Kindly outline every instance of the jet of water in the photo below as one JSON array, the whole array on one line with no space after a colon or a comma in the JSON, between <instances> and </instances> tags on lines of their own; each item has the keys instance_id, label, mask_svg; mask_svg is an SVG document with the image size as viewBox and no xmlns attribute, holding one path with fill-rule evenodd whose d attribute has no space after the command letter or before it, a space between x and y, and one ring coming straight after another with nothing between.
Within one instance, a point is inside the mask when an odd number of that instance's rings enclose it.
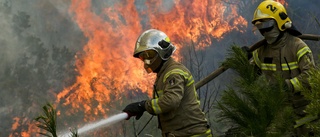
<instances>
[{"instance_id":1,"label":"jet of water","mask_svg":"<svg viewBox=\"0 0 320 137\"><path fill-rule=\"evenodd\" d=\"M86 125L78 129L78 133L80 136L80 134L89 132L97 128L106 127L121 121L126 119L127 117L128 119L128 114L126 113L122 113L115 115L105 119L100 120L100 121L89 124ZM65 133L67 134L59 135L59 137L69 137L70 135L70 133Z\"/></svg>"}]
</instances>

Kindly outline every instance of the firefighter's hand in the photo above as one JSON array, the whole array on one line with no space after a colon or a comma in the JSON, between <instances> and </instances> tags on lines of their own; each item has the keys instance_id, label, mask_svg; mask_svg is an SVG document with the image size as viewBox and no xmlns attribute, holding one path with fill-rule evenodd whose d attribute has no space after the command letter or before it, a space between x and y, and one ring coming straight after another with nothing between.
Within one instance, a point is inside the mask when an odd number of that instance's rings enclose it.
<instances>
[{"instance_id":1,"label":"firefighter's hand","mask_svg":"<svg viewBox=\"0 0 320 137\"><path fill-rule=\"evenodd\" d=\"M253 55L252 56L252 52L250 52L250 50L248 46L244 46L240 48L247 54L248 59L251 59Z\"/></svg>"},{"instance_id":2,"label":"firefighter's hand","mask_svg":"<svg viewBox=\"0 0 320 137\"><path fill-rule=\"evenodd\" d=\"M125 120L129 120L132 116L136 116L136 121L137 119L138 121L143 114L145 110L146 112L145 106L145 102L147 101L140 101L142 102L138 102L132 103L126 106L124 110L122 111L125 112L128 114L128 118Z\"/></svg>"},{"instance_id":3,"label":"firefighter's hand","mask_svg":"<svg viewBox=\"0 0 320 137\"><path fill-rule=\"evenodd\" d=\"M286 79L283 85L284 85L283 88L284 90L289 92L293 92L293 88L294 88L289 79Z\"/></svg>"}]
</instances>

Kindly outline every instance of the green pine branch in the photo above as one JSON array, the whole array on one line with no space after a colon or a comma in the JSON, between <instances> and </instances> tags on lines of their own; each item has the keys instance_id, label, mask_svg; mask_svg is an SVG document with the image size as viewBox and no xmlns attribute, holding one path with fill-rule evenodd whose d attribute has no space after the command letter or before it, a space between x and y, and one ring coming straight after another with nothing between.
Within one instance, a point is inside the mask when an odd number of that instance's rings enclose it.
<instances>
[{"instance_id":1,"label":"green pine branch","mask_svg":"<svg viewBox=\"0 0 320 137\"><path fill-rule=\"evenodd\" d=\"M245 52L240 48L236 46L232 46L228 52L226 61L222 63L237 73L234 83L229 84L229 88L224 91L217 107L221 112L219 116L219 120L229 120L235 127L232 132L233 135L243 136L257 136L261 137L272 136L279 136L287 134L292 131L288 128L292 122L291 119L292 109L285 104L286 94L282 88L285 81L280 76L276 76L276 80L270 84L264 75L259 76L255 67L249 61Z\"/></svg>"},{"instance_id":2,"label":"green pine branch","mask_svg":"<svg viewBox=\"0 0 320 137\"><path fill-rule=\"evenodd\" d=\"M306 99L310 100L310 104L308 104L305 111L308 115L308 116L312 116L317 117L317 120L312 120L305 124L312 129L316 133L314 134L319 135L320 133L320 108L320 85L320 65L318 65L318 67L314 69L312 69L309 73L309 82L311 87L311 91L307 89L305 89L302 93L306 98Z\"/></svg>"},{"instance_id":3,"label":"green pine branch","mask_svg":"<svg viewBox=\"0 0 320 137\"><path fill-rule=\"evenodd\" d=\"M56 120L57 114L56 116L56 111L53 107L52 104L48 103L46 105L42 107L43 111L44 114L41 115L34 119L38 122L37 127L46 131L50 133L51 134L45 133L40 132L39 134L49 137L57 137L56 128Z\"/></svg>"},{"instance_id":4,"label":"green pine branch","mask_svg":"<svg viewBox=\"0 0 320 137\"><path fill-rule=\"evenodd\" d=\"M51 103L47 103L46 105L42 107L43 111L43 114L42 114L35 118L35 119L38 123L36 124L38 128L39 128L47 132L48 133L39 132L39 134L48 137L57 137L57 130L56 125L57 121L57 115L56 111L52 105ZM71 137L78 137L78 134L77 129L70 129L71 133Z\"/></svg>"}]
</instances>

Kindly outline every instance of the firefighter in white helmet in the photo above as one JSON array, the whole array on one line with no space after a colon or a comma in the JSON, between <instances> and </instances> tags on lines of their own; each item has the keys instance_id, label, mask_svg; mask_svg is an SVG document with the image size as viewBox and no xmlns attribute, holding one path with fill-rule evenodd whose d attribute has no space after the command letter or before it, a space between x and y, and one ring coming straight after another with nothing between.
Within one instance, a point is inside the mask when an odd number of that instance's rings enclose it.
<instances>
[{"instance_id":1,"label":"firefighter in white helmet","mask_svg":"<svg viewBox=\"0 0 320 137\"><path fill-rule=\"evenodd\" d=\"M305 100L304 96L300 93L303 88L310 88L308 80L309 75L308 72L310 69L315 67L313 56L311 51L307 44L299 38L295 36L298 36L302 34L296 30L287 14L286 10L282 4L278 2L271 0L262 1L255 11L253 18L252 23L260 32L264 37L267 41L264 46L259 48L253 52L253 60L255 64L261 71L264 74L269 78L272 79L274 75L280 73L285 81L285 88L288 92L289 96L288 100L294 109L295 115L298 119L305 117L306 115L303 110L304 110L309 101ZM308 134L313 134L306 127L305 125L301 125L301 126L294 128L295 136L308 136Z\"/></svg>"},{"instance_id":2,"label":"firefighter in white helmet","mask_svg":"<svg viewBox=\"0 0 320 137\"><path fill-rule=\"evenodd\" d=\"M142 116L145 111L158 117L159 127L161 129L163 137L178 137L186 136L190 137L194 136L201 137L211 137L212 135L205 116L200 107L200 102L197 95L193 77L189 70L183 65L177 62L171 57L176 48L171 42L168 36L163 32L155 29L151 29L142 33L139 37L136 43L133 56L140 59L144 64L145 69L149 73L157 73L157 77L154 84L153 98L152 99L134 103L127 105L123 111L129 114L129 118L135 116L137 120Z\"/></svg>"}]
</instances>

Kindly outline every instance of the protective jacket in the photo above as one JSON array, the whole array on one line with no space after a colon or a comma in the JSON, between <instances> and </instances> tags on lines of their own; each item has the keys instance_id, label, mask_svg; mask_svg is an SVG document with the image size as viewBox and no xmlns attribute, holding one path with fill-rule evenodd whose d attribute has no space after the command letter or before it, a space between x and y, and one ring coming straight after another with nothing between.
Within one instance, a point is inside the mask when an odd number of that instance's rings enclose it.
<instances>
[{"instance_id":1,"label":"protective jacket","mask_svg":"<svg viewBox=\"0 0 320 137\"><path fill-rule=\"evenodd\" d=\"M272 78L276 73L280 73L285 80L289 88L290 95L289 99L292 103L296 114L300 115L300 116L304 115L303 110L308 103L300 92L304 88L310 88L308 80L309 75L308 70L315 67L312 53L308 46L300 38L293 36L286 32L285 31L283 36L280 40L273 44L267 44L261 47L253 52L253 58L255 63L268 78L272 80Z\"/></svg>"},{"instance_id":2,"label":"protective jacket","mask_svg":"<svg viewBox=\"0 0 320 137\"><path fill-rule=\"evenodd\" d=\"M194 83L193 77L187 68L181 64L175 61L170 57L163 65L157 75L154 87L154 92L153 99L146 101L145 107L147 111L151 114L158 116L159 123L159 127L162 131L162 136L171 136L173 135L177 137L197 135L203 135L207 136L211 135L210 130L207 125L207 121L204 114L200 108L200 102L197 95Z\"/></svg>"}]
</instances>

